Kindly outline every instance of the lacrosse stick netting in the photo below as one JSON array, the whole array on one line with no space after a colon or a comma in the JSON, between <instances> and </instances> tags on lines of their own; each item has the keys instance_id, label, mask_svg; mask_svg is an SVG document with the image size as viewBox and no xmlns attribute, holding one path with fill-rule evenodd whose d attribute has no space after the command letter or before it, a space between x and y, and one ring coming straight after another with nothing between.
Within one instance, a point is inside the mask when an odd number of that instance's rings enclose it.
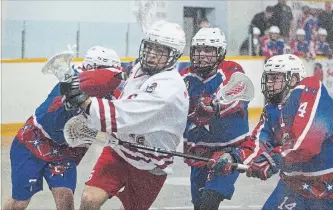
<instances>
[{"instance_id":1,"label":"lacrosse stick netting","mask_svg":"<svg viewBox=\"0 0 333 210\"><path fill-rule=\"evenodd\" d=\"M72 75L71 62L73 58L75 53L73 49L76 47L75 45L71 47L70 45L68 46L69 50L55 55L49 59L48 60L42 69L42 73L47 74L53 74L57 77L60 82L64 82L69 81Z\"/></svg>"},{"instance_id":2,"label":"lacrosse stick netting","mask_svg":"<svg viewBox=\"0 0 333 210\"><path fill-rule=\"evenodd\" d=\"M231 77L227 85L222 88L218 92L216 95L216 101L214 102L218 102L224 104L228 104L234 101L238 100L247 101L251 101L254 97L254 86L252 82L245 74L239 72L235 72Z\"/></svg>"},{"instance_id":3,"label":"lacrosse stick netting","mask_svg":"<svg viewBox=\"0 0 333 210\"><path fill-rule=\"evenodd\" d=\"M82 145L95 143L103 146L115 144L116 145L118 144L118 140L111 135L109 135L106 133L95 130L88 127L88 121L86 117L82 114L72 118L65 124L64 129L64 136L69 146L74 147L80 146Z\"/></svg>"}]
</instances>

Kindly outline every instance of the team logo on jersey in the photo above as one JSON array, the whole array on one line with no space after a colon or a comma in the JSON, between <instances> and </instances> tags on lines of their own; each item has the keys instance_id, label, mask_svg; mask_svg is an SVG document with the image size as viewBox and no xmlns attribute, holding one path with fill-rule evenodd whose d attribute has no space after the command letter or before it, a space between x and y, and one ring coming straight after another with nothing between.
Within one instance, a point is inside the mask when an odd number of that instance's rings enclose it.
<instances>
[{"instance_id":1,"label":"team logo on jersey","mask_svg":"<svg viewBox=\"0 0 333 210\"><path fill-rule=\"evenodd\" d=\"M146 92L150 93L154 91L156 89L157 85L157 83L155 82L150 85L148 87L147 85Z\"/></svg>"},{"instance_id":2,"label":"team logo on jersey","mask_svg":"<svg viewBox=\"0 0 333 210\"><path fill-rule=\"evenodd\" d=\"M139 136L136 136L136 142L137 144L144 145L145 139L145 137L141 135L137 135Z\"/></svg>"}]
</instances>

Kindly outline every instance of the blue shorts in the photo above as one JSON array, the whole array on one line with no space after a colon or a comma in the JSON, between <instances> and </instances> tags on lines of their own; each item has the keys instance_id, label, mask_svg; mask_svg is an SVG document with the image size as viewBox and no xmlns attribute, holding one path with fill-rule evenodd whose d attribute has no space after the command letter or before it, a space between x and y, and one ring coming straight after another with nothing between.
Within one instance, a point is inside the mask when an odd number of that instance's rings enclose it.
<instances>
[{"instance_id":1,"label":"blue shorts","mask_svg":"<svg viewBox=\"0 0 333 210\"><path fill-rule=\"evenodd\" d=\"M192 202L195 206L200 204L201 192L202 189L207 189L216 191L221 194L224 198L229 200L231 199L235 189L234 184L238 178L239 174L238 172L234 172L228 175L224 176L213 176L209 182L207 181L208 171L209 171L207 167L197 168L191 167L191 188Z\"/></svg>"},{"instance_id":2,"label":"blue shorts","mask_svg":"<svg viewBox=\"0 0 333 210\"><path fill-rule=\"evenodd\" d=\"M326 210L333 209L333 199L312 199L306 198L303 196L297 193L288 186L285 184L280 180L277 185L277 186L266 202L263 208L263 210L279 209L286 210Z\"/></svg>"},{"instance_id":3,"label":"blue shorts","mask_svg":"<svg viewBox=\"0 0 333 210\"><path fill-rule=\"evenodd\" d=\"M76 181L77 177L76 166L75 162L72 160L66 160L66 165L69 168L65 170L63 174L55 174L54 169L49 163L39 159L34 155L16 138L15 138L12 143L10 151L11 167L12 189L12 198L16 200L27 200L33 196L36 193L43 190L43 176L47 182L50 189L57 187L65 187L71 189L74 193L76 186Z\"/></svg>"}]
</instances>

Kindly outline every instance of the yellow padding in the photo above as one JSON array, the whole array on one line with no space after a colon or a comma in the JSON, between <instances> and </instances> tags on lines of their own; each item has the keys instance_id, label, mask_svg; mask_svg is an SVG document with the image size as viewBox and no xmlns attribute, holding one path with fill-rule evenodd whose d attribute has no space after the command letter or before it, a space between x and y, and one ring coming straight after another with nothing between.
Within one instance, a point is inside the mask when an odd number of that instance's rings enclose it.
<instances>
[{"instance_id":1,"label":"yellow padding","mask_svg":"<svg viewBox=\"0 0 333 210\"><path fill-rule=\"evenodd\" d=\"M1 124L1 136L15 136L20 128L25 124L23 123L12 123L10 124Z\"/></svg>"},{"instance_id":2,"label":"yellow padding","mask_svg":"<svg viewBox=\"0 0 333 210\"><path fill-rule=\"evenodd\" d=\"M20 128L25 124L23 123L12 123L10 124L1 124L1 135L2 137L7 136L15 136ZM249 119L257 119L260 117L262 110L262 108L249 108Z\"/></svg>"},{"instance_id":3,"label":"yellow padding","mask_svg":"<svg viewBox=\"0 0 333 210\"><path fill-rule=\"evenodd\" d=\"M263 108L261 107L257 107L253 108L248 108L249 114L249 119L259 119L262 113Z\"/></svg>"}]
</instances>

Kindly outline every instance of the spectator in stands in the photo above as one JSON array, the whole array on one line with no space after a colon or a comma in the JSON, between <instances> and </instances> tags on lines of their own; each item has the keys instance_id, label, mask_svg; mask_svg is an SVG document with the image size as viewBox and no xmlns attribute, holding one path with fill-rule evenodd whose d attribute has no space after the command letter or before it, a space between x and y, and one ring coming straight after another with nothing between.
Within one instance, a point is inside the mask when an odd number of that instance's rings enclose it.
<instances>
[{"instance_id":1,"label":"spectator in stands","mask_svg":"<svg viewBox=\"0 0 333 210\"><path fill-rule=\"evenodd\" d=\"M272 25L273 8L272 6L268 6L264 12L257 13L253 18L251 22L251 25L258 28L260 30L261 34L260 36L262 36L266 33L264 32L269 29Z\"/></svg>"},{"instance_id":2,"label":"spectator in stands","mask_svg":"<svg viewBox=\"0 0 333 210\"><path fill-rule=\"evenodd\" d=\"M292 24L293 17L291 9L286 3L288 1L284 0L278 0L278 4L273 7L273 11L272 24L278 27L281 31L280 35L282 36L284 40L288 40L289 39L289 35Z\"/></svg>"},{"instance_id":3,"label":"spectator in stands","mask_svg":"<svg viewBox=\"0 0 333 210\"><path fill-rule=\"evenodd\" d=\"M311 41L310 46L313 50L316 56L323 56L327 57L331 56L331 50L329 45L327 41L326 42L327 33L326 29L320 28L319 27L318 33L317 40L313 41Z\"/></svg>"},{"instance_id":4,"label":"spectator in stands","mask_svg":"<svg viewBox=\"0 0 333 210\"><path fill-rule=\"evenodd\" d=\"M302 9L302 13L297 22L297 24L298 28L303 29L305 29L304 30L306 34L305 38L307 41L311 41L313 35L315 35L317 30L318 30L318 23L317 19L314 15L314 14L316 11L307 6L303 6Z\"/></svg>"},{"instance_id":5,"label":"spectator in stands","mask_svg":"<svg viewBox=\"0 0 333 210\"><path fill-rule=\"evenodd\" d=\"M280 37L280 31L278 27L276 26L271 26L269 30L269 35L267 39L263 40L262 47L262 51L267 61L270 57L277 55L280 55L284 53L284 42Z\"/></svg>"},{"instance_id":6,"label":"spectator in stands","mask_svg":"<svg viewBox=\"0 0 333 210\"><path fill-rule=\"evenodd\" d=\"M262 54L261 48L261 44L259 38L261 34L260 28L254 27L252 29L252 50L251 55L254 56L261 56ZM240 55L249 55L249 49L250 35L249 37L245 39L241 46L240 51Z\"/></svg>"},{"instance_id":7,"label":"spectator in stands","mask_svg":"<svg viewBox=\"0 0 333 210\"><path fill-rule=\"evenodd\" d=\"M291 41L291 53L298 56L302 56L308 59L312 58L314 56L310 51L309 40L308 42L305 38L306 34L304 30L300 28L296 30L296 39Z\"/></svg>"},{"instance_id":8,"label":"spectator in stands","mask_svg":"<svg viewBox=\"0 0 333 210\"><path fill-rule=\"evenodd\" d=\"M327 36L327 41L330 45L331 48L333 48L333 16L332 3L328 1L325 4L325 11L321 12L319 15L318 19L319 27L326 29L328 35Z\"/></svg>"}]
</instances>

